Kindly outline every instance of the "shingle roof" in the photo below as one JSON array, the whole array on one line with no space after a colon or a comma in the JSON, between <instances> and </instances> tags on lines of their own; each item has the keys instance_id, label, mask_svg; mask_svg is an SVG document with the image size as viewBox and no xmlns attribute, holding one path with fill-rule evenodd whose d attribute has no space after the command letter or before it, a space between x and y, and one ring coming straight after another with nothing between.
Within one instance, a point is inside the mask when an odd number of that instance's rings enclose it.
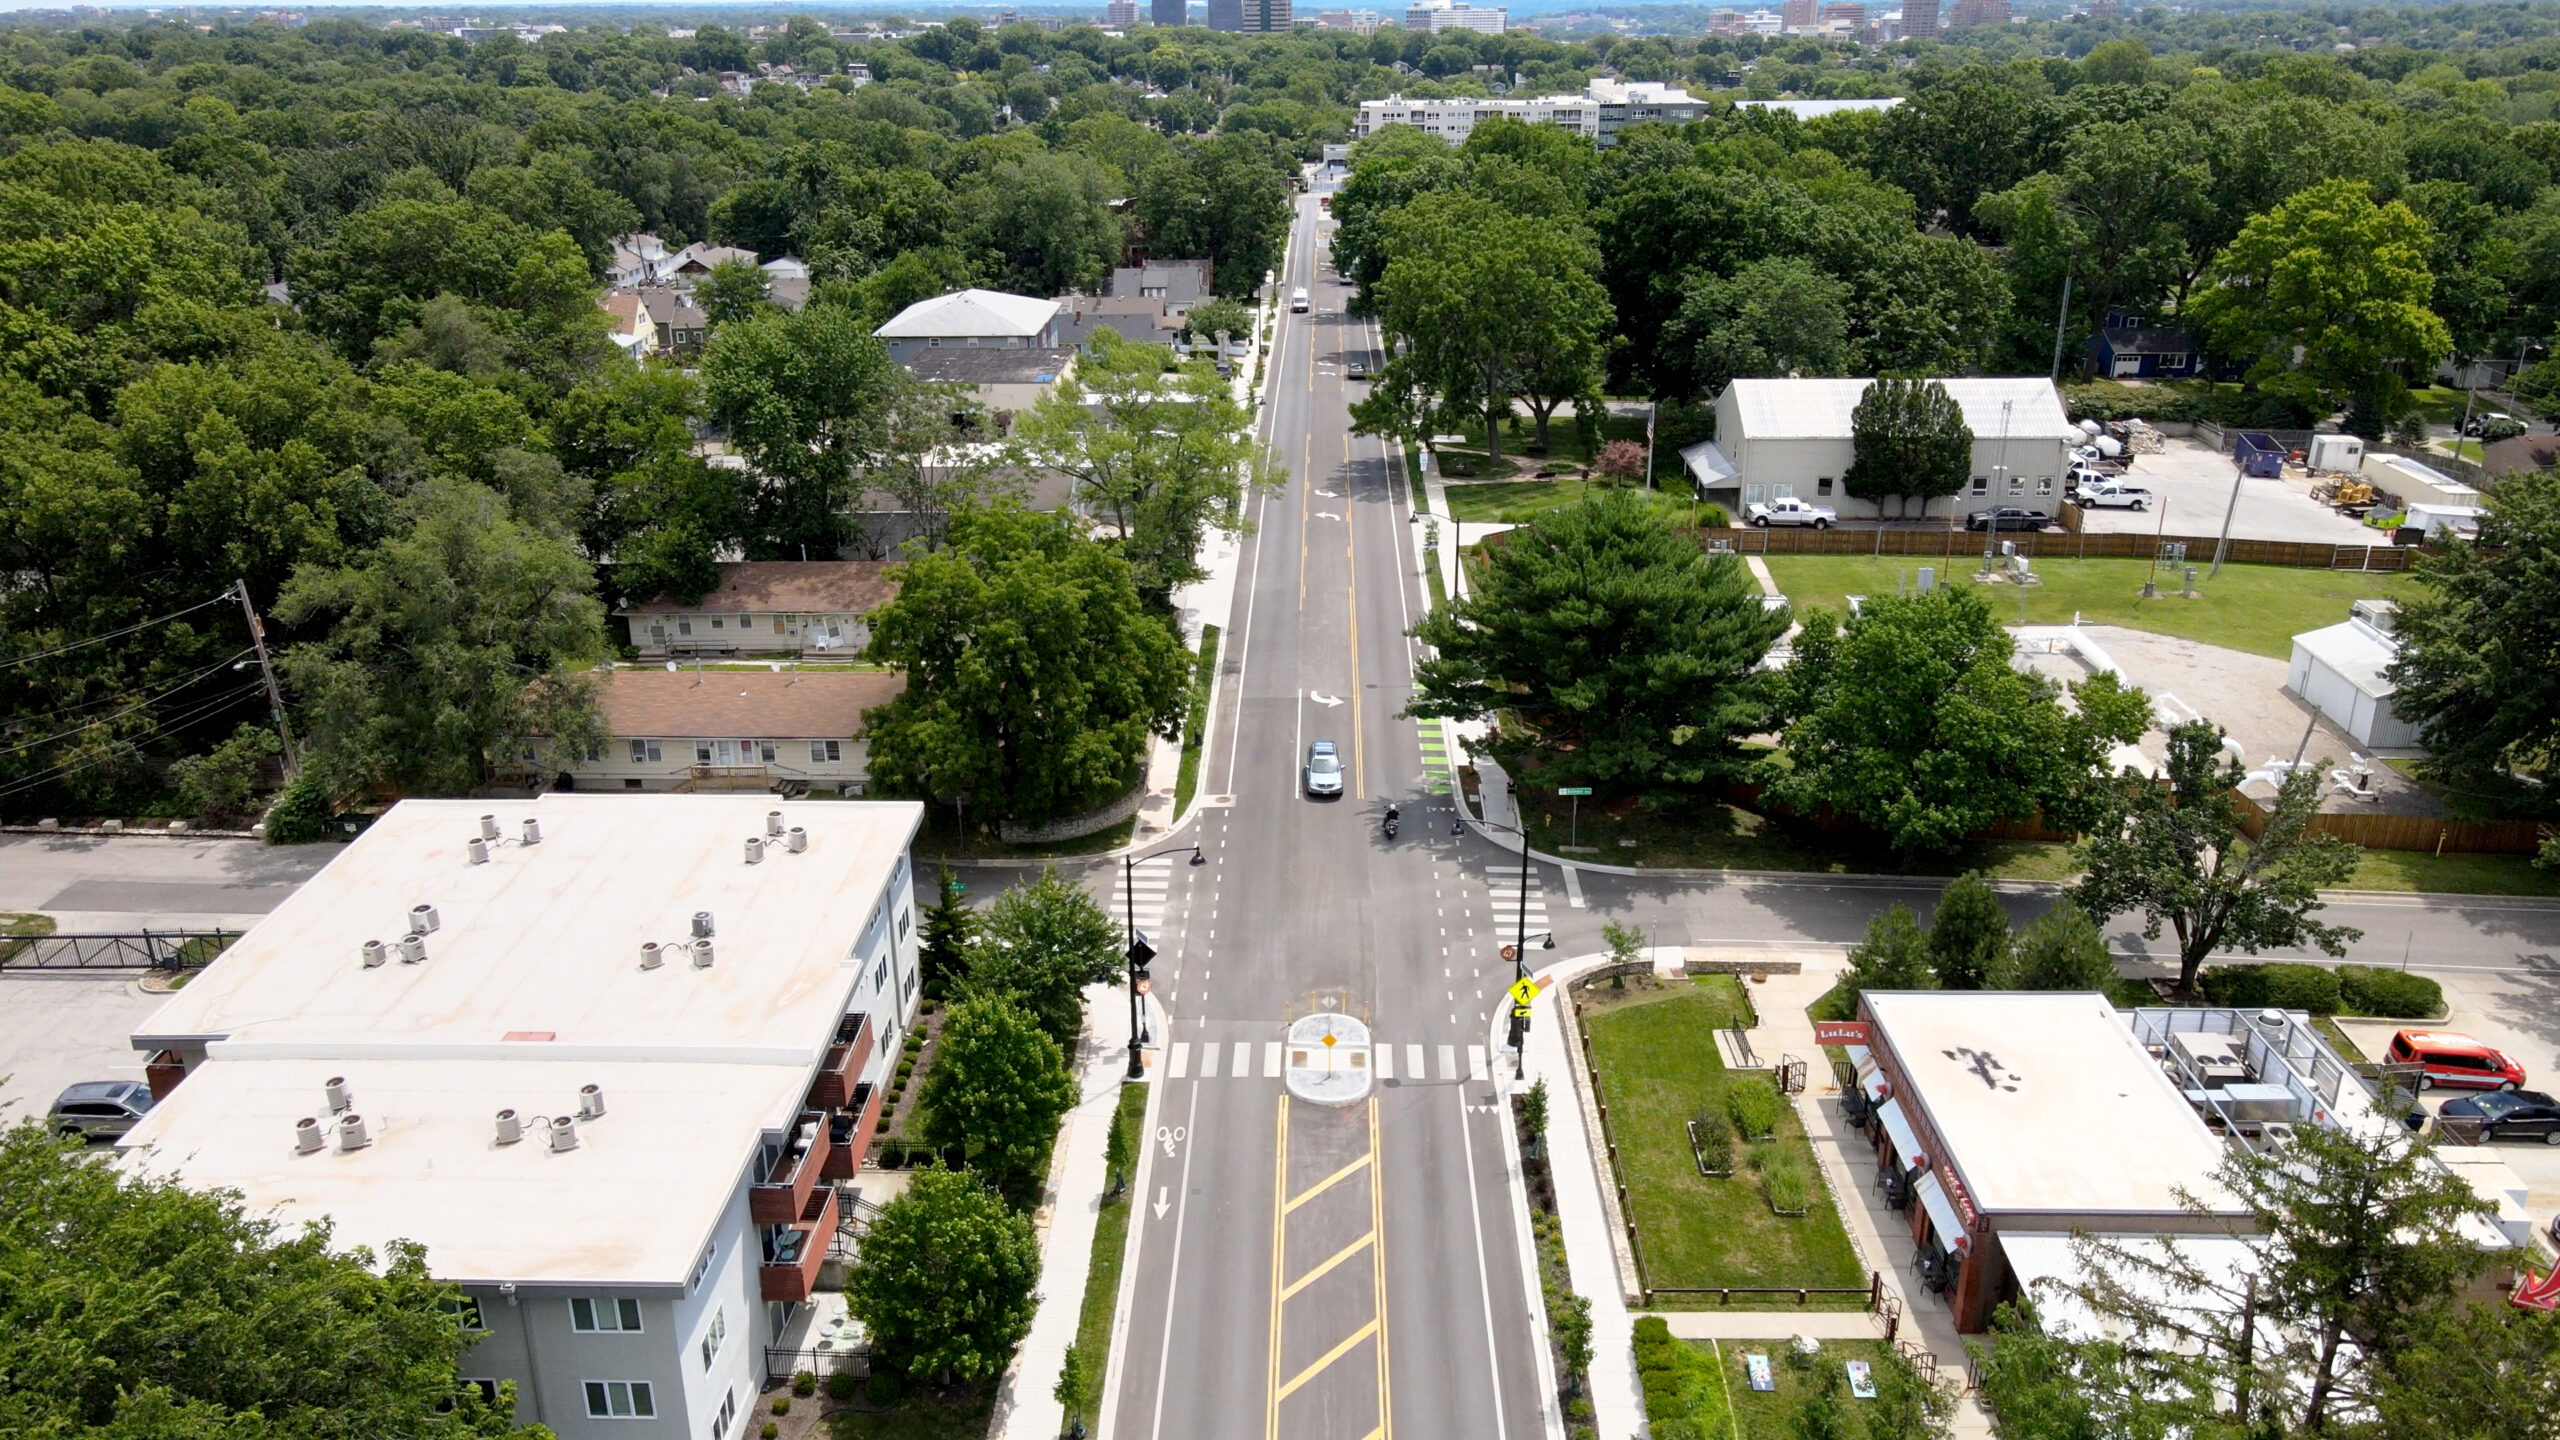
<instances>
[{"instance_id":1,"label":"shingle roof","mask_svg":"<svg viewBox=\"0 0 2560 1440\"><path fill-rule=\"evenodd\" d=\"M632 670L604 672L597 702L609 734L614 737L742 737L756 739L847 739L862 733L862 712L887 703L905 690L905 676L877 671L710 671Z\"/></svg>"},{"instance_id":2,"label":"shingle roof","mask_svg":"<svg viewBox=\"0 0 2560 1440\"><path fill-rule=\"evenodd\" d=\"M1062 308L1055 301L972 288L917 302L874 331L878 338L1025 338L1037 335Z\"/></svg>"},{"instance_id":3,"label":"shingle roof","mask_svg":"<svg viewBox=\"0 0 2560 1440\"><path fill-rule=\"evenodd\" d=\"M1872 381L1865 378L1799 378L1795 379L1737 379L1730 385L1743 434L1717 437L1722 442L1777 438L1852 439L1854 408ZM2016 439L2078 437L2054 385L2044 378L1952 378L1939 381L1957 402L1977 439L1994 439L2003 433L2003 403L2010 404L2005 433Z\"/></svg>"},{"instance_id":4,"label":"shingle roof","mask_svg":"<svg viewBox=\"0 0 2560 1440\"><path fill-rule=\"evenodd\" d=\"M615 612L623 615L665 613L786 613L856 614L866 612L895 597L898 588L888 576L889 561L793 561L723 562L718 583L694 605L679 604L664 594Z\"/></svg>"}]
</instances>

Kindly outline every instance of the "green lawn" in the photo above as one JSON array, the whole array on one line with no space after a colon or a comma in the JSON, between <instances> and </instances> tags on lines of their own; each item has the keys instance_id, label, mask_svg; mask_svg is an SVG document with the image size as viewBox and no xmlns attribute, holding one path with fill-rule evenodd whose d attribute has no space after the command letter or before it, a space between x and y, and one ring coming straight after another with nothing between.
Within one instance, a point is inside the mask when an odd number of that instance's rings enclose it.
<instances>
[{"instance_id":1,"label":"green lawn","mask_svg":"<svg viewBox=\"0 0 2560 1440\"><path fill-rule=\"evenodd\" d=\"M1569 479L1545 481L1527 480L1449 485L1446 492L1451 512L1459 519L1469 522L1528 523L1549 510L1581 502L1589 494L1615 488L1608 484ZM1651 494L1652 505L1684 528L1695 523L1694 506L1685 491L1656 489ZM1627 487L1642 493L1640 483Z\"/></svg>"},{"instance_id":2,"label":"green lawn","mask_svg":"<svg viewBox=\"0 0 2560 1440\"><path fill-rule=\"evenodd\" d=\"M1220 628L1215 625L1203 625L1202 648L1195 658L1195 672L1190 692L1190 705L1178 776L1174 815L1177 819L1187 811L1196 789L1199 768L1204 754L1206 731L1211 719L1209 708L1220 643Z\"/></svg>"},{"instance_id":3,"label":"green lawn","mask_svg":"<svg viewBox=\"0 0 2560 1440\"><path fill-rule=\"evenodd\" d=\"M827 1426L835 1440L984 1440L992 1416L995 1386L991 1383L978 1389L945 1396L929 1392L907 1396L898 1405L882 1411L841 1411L827 1418ZM762 1421L762 1412L750 1412L750 1420Z\"/></svg>"},{"instance_id":4,"label":"green lawn","mask_svg":"<svg viewBox=\"0 0 2560 1440\"><path fill-rule=\"evenodd\" d=\"M1548 796L1527 807L1532 847L1548 854L1560 853L1575 839L1601 863L1651 868L1718 868L1840 874L1917 873L1953 875L1973 868L1999 879L2060 881L2076 873L2067 847L2051 843L2003 840L1981 841L1943 862L1914 867L1885 847L1824 839L1807 831L1793 831L1761 815L1736 806L1707 802L1677 810L1635 808L1621 820L1585 800L1577 824L1569 814L1569 803Z\"/></svg>"},{"instance_id":5,"label":"green lawn","mask_svg":"<svg viewBox=\"0 0 2560 1440\"><path fill-rule=\"evenodd\" d=\"M1785 1341L1691 1342L1719 1353L1734 1420L1734 1440L1797 1440L1806 1433L1797 1421L1813 1391L1815 1366L1843 1374L1841 1389L1850 1423L1837 1433L1838 1440L1860 1440L1871 1435L1863 1421L1876 1402L1849 1397L1843 1368L1848 1361L1859 1360L1881 1369L1892 1349L1885 1341L1825 1339L1809 1368L1801 1370L1790 1359ZM1767 1355L1775 1388L1764 1392L1750 1389L1745 1355L1754 1353Z\"/></svg>"},{"instance_id":6,"label":"green lawn","mask_svg":"<svg viewBox=\"0 0 2560 1440\"><path fill-rule=\"evenodd\" d=\"M1782 1217L1772 1213L1746 1169L1724 1179L1698 1174L1684 1126L1693 1117L1721 1113L1724 1088L1734 1083L1766 1083L1755 1076L1731 1076L1723 1069L1710 1031L1732 1023L1743 1007L1738 980L1711 975L1649 991L1629 990L1623 1003L1600 1004L1584 1012L1593 1063L1597 1066L1649 1283L1655 1286L1786 1286L1863 1287L1869 1278L1857 1260L1827 1189L1818 1185L1812 1211L1803 1217ZM1816 1165L1799 1119L1791 1108L1782 1116L1776 1143ZM1656 1296L1657 1308L1719 1304L1717 1297ZM1816 1307L1864 1308L1864 1290L1857 1296L1813 1297ZM1737 1304L1765 1308L1777 1297L1737 1297Z\"/></svg>"},{"instance_id":7,"label":"green lawn","mask_svg":"<svg viewBox=\"0 0 2560 1440\"><path fill-rule=\"evenodd\" d=\"M1122 1190L1100 1211L1074 1348L1088 1360L1085 1402L1080 1409L1089 1434L1096 1428L1103 1395L1107 1394L1110 1339L1125 1256L1125 1241L1131 1213L1130 1177L1122 1177ZM1139 1154L1148 1089L1144 1083L1123 1085L1112 1124L1131 1135L1130 1154Z\"/></svg>"},{"instance_id":8,"label":"green lawn","mask_svg":"<svg viewBox=\"0 0 2560 1440\"><path fill-rule=\"evenodd\" d=\"M2459 894L2560 896L2560 874L2535 868L2530 855L2450 853L2439 856L2428 852L2367 850L2344 888L2354 889Z\"/></svg>"},{"instance_id":9,"label":"green lawn","mask_svg":"<svg viewBox=\"0 0 2560 1440\"><path fill-rule=\"evenodd\" d=\"M2148 560L2038 556L2034 563L2042 584L2022 590L2004 585L1981 587L2003 623L2019 623L2023 595L2025 623L2068 623L2077 612L2087 623L2125 626L2279 658L2290 656L2292 634L2345 620L2352 600L2394 595L2413 582L2407 575L2227 564L2219 580L2199 580L2200 600L2176 599L2173 589L2157 600L2143 601L2138 594L2151 567ZM1900 577L1913 577L1923 561L1914 557L1823 556L1771 554L1765 562L1781 590L1800 608L1818 606L1845 613L1847 594L1893 595ZM1965 585L1978 560L1960 551L1943 577Z\"/></svg>"}]
</instances>

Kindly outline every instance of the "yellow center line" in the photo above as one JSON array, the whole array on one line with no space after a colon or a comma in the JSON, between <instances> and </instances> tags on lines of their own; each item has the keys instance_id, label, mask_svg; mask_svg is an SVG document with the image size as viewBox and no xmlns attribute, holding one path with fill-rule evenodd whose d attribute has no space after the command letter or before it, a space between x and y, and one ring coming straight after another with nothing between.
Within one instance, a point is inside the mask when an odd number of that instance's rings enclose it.
<instances>
[{"instance_id":1,"label":"yellow center line","mask_svg":"<svg viewBox=\"0 0 2560 1440\"><path fill-rule=\"evenodd\" d=\"M1272 1293L1267 1374L1266 1440L1278 1440L1279 1422L1282 1284L1286 1220L1287 1143L1289 1100L1284 1093L1278 1103L1274 1196L1275 1202L1271 1286Z\"/></svg>"},{"instance_id":2,"label":"yellow center line","mask_svg":"<svg viewBox=\"0 0 2560 1440\"><path fill-rule=\"evenodd\" d=\"M1392 1440L1392 1407L1390 1377L1388 1313L1385 1270L1383 1258L1382 1171L1381 1167L1372 1171L1369 1187L1371 1199L1373 1233L1380 1238L1371 1248L1377 1332L1376 1356L1377 1376L1378 1426L1370 1433L1374 1440ZM1377 1100L1373 1095L1368 1104L1371 1155L1379 1154L1379 1113Z\"/></svg>"},{"instance_id":3,"label":"yellow center line","mask_svg":"<svg viewBox=\"0 0 2560 1440\"><path fill-rule=\"evenodd\" d=\"M1294 1295L1370 1244L1376 1238L1373 1232L1359 1238L1309 1272L1287 1286L1283 1293L1284 1300Z\"/></svg>"},{"instance_id":4,"label":"yellow center line","mask_svg":"<svg viewBox=\"0 0 2560 1440\"><path fill-rule=\"evenodd\" d=\"M1300 1195L1287 1201L1283 1213L1291 1212L1341 1181L1358 1172L1372 1163L1373 1155L1364 1155L1356 1159Z\"/></svg>"},{"instance_id":5,"label":"yellow center line","mask_svg":"<svg viewBox=\"0 0 2560 1440\"><path fill-rule=\"evenodd\" d=\"M1362 1341L1378 1331L1378 1322L1373 1319L1339 1343L1335 1347L1287 1382L1277 1393L1283 1398L1292 1393Z\"/></svg>"}]
</instances>

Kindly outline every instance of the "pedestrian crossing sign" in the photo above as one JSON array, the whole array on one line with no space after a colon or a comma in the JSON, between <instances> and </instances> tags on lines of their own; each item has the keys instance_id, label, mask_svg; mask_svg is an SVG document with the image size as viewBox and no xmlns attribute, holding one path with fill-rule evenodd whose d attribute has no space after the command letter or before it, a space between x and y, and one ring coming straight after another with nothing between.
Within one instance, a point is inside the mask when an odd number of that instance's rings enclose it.
<instances>
[{"instance_id":1,"label":"pedestrian crossing sign","mask_svg":"<svg viewBox=\"0 0 2560 1440\"><path fill-rule=\"evenodd\" d=\"M1510 987L1509 994L1516 1005L1527 1006L1534 1003L1542 988L1534 978L1524 978Z\"/></svg>"}]
</instances>

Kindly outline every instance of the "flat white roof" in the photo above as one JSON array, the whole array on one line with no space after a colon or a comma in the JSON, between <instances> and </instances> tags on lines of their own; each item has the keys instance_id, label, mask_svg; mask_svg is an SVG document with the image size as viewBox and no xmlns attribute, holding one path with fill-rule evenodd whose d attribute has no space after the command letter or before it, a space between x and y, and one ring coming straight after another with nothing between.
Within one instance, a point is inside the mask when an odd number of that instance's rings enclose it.
<instances>
[{"instance_id":1,"label":"flat white roof","mask_svg":"<svg viewBox=\"0 0 2560 1440\"><path fill-rule=\"evenodd\" d=\"M531 800L407 800L395 806L134 1032L136 1048L219 1040L209 1054L462 1054L499 1058L531 1045L598 1058L816 1062L830 1039L854 980L851 952L922 817L915 802L778 801L767 795L587 795L553 792ZM398 941L418 903L435 905L440 921L421 964L361 965L364 940ZM652 971L639 968L641 943L687 941L695 911L712 914L714 964L701 970L678 958ZM744 843L776 808L810 837L802 854L772 844L761 864L744 863ZM482 814L495 815L501 837L483 865L466 855ZM525 818L540 819L541 843L519 843Z\"/></svg>"},{"instance_id":2,"label":"flat white roof","mask_svg":"<svg viewBox=\"0 0 2560 1440\"><path fill-rule=\"evenodd\" d=\"M313 1057L305 1059L224 1059L198 1067L123 1140L123 1163L133 1171L240 1192L247 1209L291 1225L327 1218L337 1247L368 1246L379 1261L395 1238L420 1242L435 1276L454 1281L682 1286L738 1187L765 1130L786 1128L809 1079L801 1066L737 1064L567 1063L551 1059L472 1061ZM294 1126L304 1116L333 1125L321 1087L331 1077L345 1077L373 1140L365 1149L298 1154ZM606 1113L579 1126L577 1148L555 1153L534 1117L575 1113L578 1089L599 1084ZM503 1107L526 1117L526 1135L512 1146L496 1144L494 1116Z\"/></svg>"},{"instance_id":3,"label":"flat white roof","mask_svg":"<svg viewBox=\"0 0 2560 1440\"><path fill-rule=\"evenodd\" d=\"M1057 301L970 288L911 304L875 331L878 338L1017 338L1037 336L1064 307Z\"/></svg>"},{"instance_id":4,"label":"flat white roof","mask_svg":"<svg viewBox=\"0 0 2560 1440\"><path fill-rule=\"evenodd\" d=\"M1737 109L1770 109L1790 113L1804 121L1847 112L1882 111L1891 109L1903 104L1903 97L1849 99L1742 100L1734 102Z\"/></svg>"},{"instance_id":5,"label":"flat white roof","mask_svg":"<svg viewBox=\"0 0 2560 1440\"><path fill-rule=\"evenodd\" d=\"M1867 378L1735 379L1728 388L1743 434L1717 437L1723 443L1746 439L1799 438L1848 440L1854 437L1853 411L1872 381ZM1946 378L1939 381L1959 405L1978 443L1997 440L2003 433L2003 403L2009 405L2005 433L2013 440L2066 439L2076 442L2086 437L2069 420L2056 387L2043 377L1996 378Z\"/></svg>"},{"instance_id":6,"label":"flat white roof","mask_svg":"<svg viewBox=\"0 0 2560 1440\"><path fill-rule=\"evenodd\" d=\"M2072 1215L2184 1213L2180 1187L2230 1213L2244 1213L2210 1178L2226 1152L2102 994L2073 992L1869 991L1863 1001L1874 1020L1873 1045L1902 1069L1897 1098L1934 1128L1950 1162L1980 1212Z\"/></svg>"},{"instance_id":7,"label":"flat white roof","mask_svg":"<svg viewBox=\"0 0 2560 1440\"><path fill-rule=\"evenodd\" d=\"M2369 628L2352 620L2293 636L2294 648L2345 678L2362 693L2373 698L2388 698L2396 694L2396 685L2387 678L2387 670L2397 659L2397 647L2378 639Z\"/></svg>"}]
</instances>

